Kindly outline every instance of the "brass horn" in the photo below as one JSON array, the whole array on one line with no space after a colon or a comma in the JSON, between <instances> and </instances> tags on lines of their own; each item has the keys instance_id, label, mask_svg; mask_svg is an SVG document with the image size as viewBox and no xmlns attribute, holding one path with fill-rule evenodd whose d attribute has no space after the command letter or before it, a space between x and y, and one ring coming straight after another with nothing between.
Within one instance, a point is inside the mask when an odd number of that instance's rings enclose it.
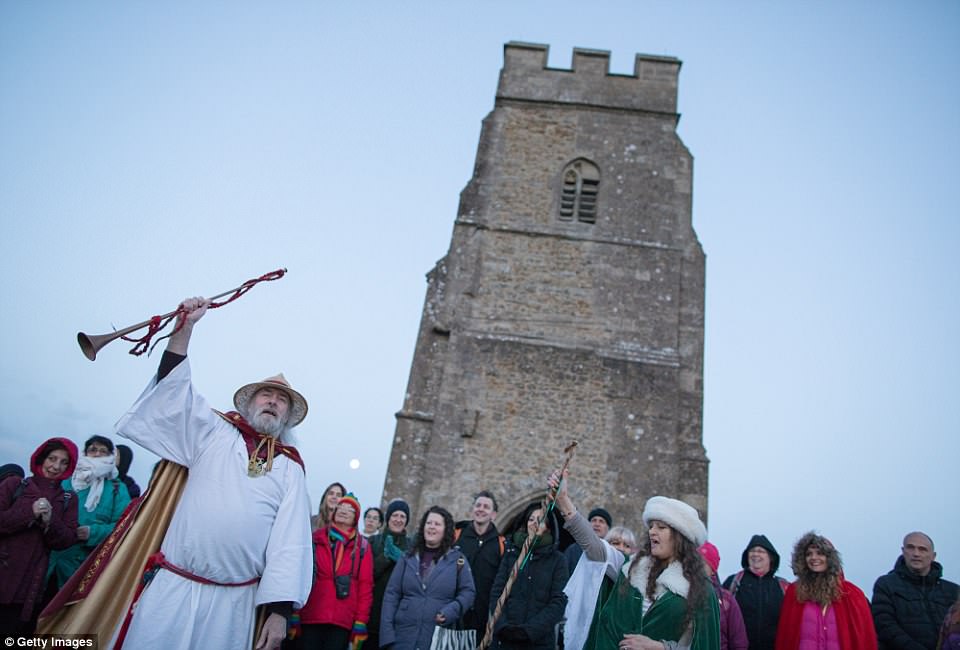
<instances>
[{"instance_id":1,"label":"brass horn","mask_svg":"<svg viewBox=\"0 0 960 650\"><path fill-rule=\"evenodd\" d=\"M130 353L136 355L140 355L145 351L152 335L164 327L168 321L180 312L180 305L178 308L166 314L149 319L142 322L107 334L95 335L88 335L82 332L78 332L77 341L84 355L91 361L95 360L97 352L112 341L125 336L133 332L153 325L158 327L140 340ZM216 308L231 302L248 291L256 284L262 281L271 281L281 278L286 273L286 269L279 269L260 277L249 280L238 287L218 294L209 299L208 308ZM218 299L232 294L231 298L221 303L214 303Z\"/></svg>"},{"instance_id":2,"label":"brass horn","mask_svg":"<svg viewBox=\"0 0 960 650\"><path fill-rule=\"evenodd\" d=\"M150 325L153 320L152 318L142 322L108 334L94 335L88 335L82 332L78 332L77 337L78 342L83 353L88 359L92 361L96 359L96 355L99 350L112 341L135 331L146 327ZM176 314L177 310L160 317L162 320Z\"/></svg>"}]
</instances>

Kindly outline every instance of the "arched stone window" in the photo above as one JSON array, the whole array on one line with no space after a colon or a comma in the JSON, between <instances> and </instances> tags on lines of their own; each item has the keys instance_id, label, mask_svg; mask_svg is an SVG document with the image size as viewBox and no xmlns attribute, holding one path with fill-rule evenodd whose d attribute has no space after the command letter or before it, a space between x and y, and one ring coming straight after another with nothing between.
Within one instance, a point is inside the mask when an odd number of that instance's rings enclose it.
<instances>
[{"instance_id":1,"label":"arched stone window","mask_svg":"<svg viewBox=\"0 0 960 650\"><path fill-rule=\"evenodd\" d=\"M596 223L597 198L600 176L598 167L586 159L577 159L567 165L563 172L559 214L561 220L569 221L576 220L585 223Z\"/></svg>"}]
</instances>

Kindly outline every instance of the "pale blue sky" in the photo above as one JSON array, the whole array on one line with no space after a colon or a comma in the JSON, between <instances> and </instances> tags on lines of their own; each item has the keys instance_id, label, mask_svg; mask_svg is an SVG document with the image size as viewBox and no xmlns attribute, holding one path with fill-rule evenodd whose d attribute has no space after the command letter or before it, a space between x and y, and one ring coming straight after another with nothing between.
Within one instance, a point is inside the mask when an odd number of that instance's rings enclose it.
<instances>
[{"instance_id":1,"label":"pale blue sky","mask_svg":"<svg viewBox=\"0 0 960 650\"><path fill-rule=\"evenodd\" d=\"M573 46L611 50L613 72L630 73L636 52L681 58L679 134L695 158L694 224L708 257L704 440L711 462L710 531L723 556L721 573L733 572L750 533L765 531L787 561L793 541L812 527L832 538L844 555L848 576L865 589L893 565L903 532L920 528L932 534L949 578L960 579L960 525L956 516L960 366L958 274L960 149L960 2L648 2L277 2L0 2L0 270L3 276L0 387L10 400L0 416L0 461L24 461L39 440L60 433L79 440L108 431L152 375L158 358L133 358L116 342L90 364L73 340L78 329L97 334L171 310L183 296L217 292L284 265L291 273L203 320L191 354L197 386L217 405L228 406L236 386L282 371L310 400L311 411L300 433L313 498L333 479L347 483L366 505L378 501L397 412L402 403L426 286L424 275L446 252L461 190L470 177L482 118L491 110L505 41L548 43L552 67L570 67ZM140 452L133 472L144 484L153 459Z\"/></svg>"}]
</instances>

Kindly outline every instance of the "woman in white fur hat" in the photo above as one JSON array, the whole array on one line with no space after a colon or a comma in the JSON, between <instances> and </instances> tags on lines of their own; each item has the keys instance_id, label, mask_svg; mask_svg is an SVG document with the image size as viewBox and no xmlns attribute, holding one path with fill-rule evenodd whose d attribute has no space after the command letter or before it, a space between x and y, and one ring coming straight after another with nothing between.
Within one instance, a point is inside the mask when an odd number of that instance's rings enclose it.
<instances>
[{"instance_id":1,"label":"woman in white fur hat","mask_svg":"<svg viewBox=\"0 0 960 650\"><path fill-rule=\"evenodd\" d=\"M601 569L615 584L593 613L588 637L581 647L585 650L670 650L676 648L689 648L693 650L720 650L719 611L698 547L706 540L706 530L696 510L682 501L661 496L651 497L646 503L642 518L648 530L637 553L630 559L599 538L576 510L567 490L566 473L562 482L555 472L549 479L550 486L558 488L556 503L565 521L564 525L583 549L587 564L581 572L579 565L566 590L588 588L585 599L595 598L603 577L595 579ZM585 579L578 584L577 571Z\"/></svg>"}]
</instances>

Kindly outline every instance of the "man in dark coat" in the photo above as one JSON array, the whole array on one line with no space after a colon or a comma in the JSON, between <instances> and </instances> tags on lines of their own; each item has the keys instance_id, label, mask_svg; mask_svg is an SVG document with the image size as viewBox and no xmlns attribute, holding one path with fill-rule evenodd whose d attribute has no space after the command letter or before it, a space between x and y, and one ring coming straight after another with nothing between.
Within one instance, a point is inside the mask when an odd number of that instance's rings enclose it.
<instances>
[{"instance_id":1,"label":"man in dark coat","mask_svg":"<svg viewBox=\"0 0 960 650\"><path fill-rule=\"evenodd\" d=\"M880 650L932 650L936 647L938 631L948 609L957 599L959 586L942 578L942 567L935 559L934 545L929 536L921 532L912 532L904 537L901 556L897 558L894 569L875 581L871 607Z\"/></svg>"},{"instance_id":2,"label":"man in dark coat","mask_svg":"<svg viewBox=\"0 0 960 650\"><path fill-rule=\"evenodd\" d=\"M746 627L750 650L773 650L775 643L784 591L789 582L775 575L780 563L780 556L765 535L758 534L753 536L742 554L741 561L742 570L729 576L724 582L722 586L733 593L741 610Z\"/></svg>"},{"instance_id":3,"label":"man in dark coat","mask_svg":"<svg viewBox=\"0 0 960 650\"><path fill-rule=\"evenodd\" d=\"M497 504L493 494L488 491L481 491L475 497L472 509L472 520L457 522L454 541L470 564L476 591L473 607L464 616L464 627L476 629L478 644L483 637L487 622L490 605L490 592L504 552L504 541L494 523L497 513Z\"/></svg>"}]
</instances>

